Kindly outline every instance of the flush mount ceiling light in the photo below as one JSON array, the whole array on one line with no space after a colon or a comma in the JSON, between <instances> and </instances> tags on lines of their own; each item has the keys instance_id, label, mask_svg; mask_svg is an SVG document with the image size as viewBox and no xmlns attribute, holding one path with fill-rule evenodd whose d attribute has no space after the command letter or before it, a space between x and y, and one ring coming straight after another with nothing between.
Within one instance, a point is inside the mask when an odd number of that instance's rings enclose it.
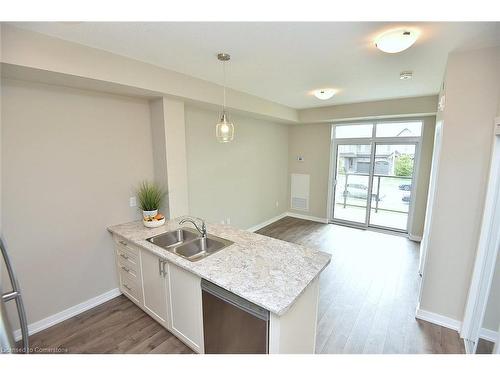
<instances>
[{"instance_id":1,"label":"flush mount ceiling light","mask_svg":"<svg viewBox=\"0 0 500 375\"><path fill-rule=\"evenodd\" d=\"M413 73L412 71L404 71L400 73L400 80L408 80L412 79Z\"/></svg>"},{"instance_id":2,"label":"flush mount ceiling light","mask_svg":"<svg viewBox=\"0 0 500 375\"><path fill-rule=\"evenodd\" d=\"M384 52L389 53L397 53L405 50L412 46L416 42L419 33L415 30L407 29L397 29L388 31L378 36L375 40L375 44L377 48Z\"/></svg>"},{"instance_id":3,"label":"flush mount ceiling light","mask_svg":"<svg viewBox=\"0 0 500 375\"><path fill-rule=\"evenodd\" d=\"M314 90L313 93L315 97L321 100L325 100L329 99L335 95L335 90L333 89L317 89L319 90Z\"/></svg>"},{"instance_id":4,"label":"flush mount ceiling light","mask_svg":"<svg viewBox=\"0 0 500 375\"><path fill-rule=\"evenodd\" d=\"M218 60L222 62L223 68L223 75L224 79L223 84L223 104L219 122L216 125L216 136L218 141L222 143L227 143L233 140L234 136L234 125L229 119L228 115L226 111L226 76L225 63L230 60L230 55L226 53L219 53L217 56Z\"/></svg>"}]
</instances>

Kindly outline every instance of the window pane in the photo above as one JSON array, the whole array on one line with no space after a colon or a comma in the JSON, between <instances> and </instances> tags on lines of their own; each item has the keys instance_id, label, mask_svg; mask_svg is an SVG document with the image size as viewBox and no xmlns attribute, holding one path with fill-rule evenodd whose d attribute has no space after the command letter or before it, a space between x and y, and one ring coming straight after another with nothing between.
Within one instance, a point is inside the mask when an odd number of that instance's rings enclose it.
<instances>
[{"instance_id":1,"label":"window pane","mask_svg":"<svg viewBox=\"0 0 500 375\"><path fill-rule=\"evenodd\" d=\"M368 174L371 168L370 166L371 144L349 144L347 145L338 145L337 150L337 163L336 172L335 199L334 218L356 222L364 224L366 220L366 211L368 195L369 178Z\"/></svg>"},{"instance_id":2,"label":"window pane","mask_svg":"<svg viewBox=\"0 0 500 375\"><path fill-rule=\"evenodd\" d=\"M375 164L371 198L372 197L370 220L370 224L375 225L403 230L407 230L407 224L412 190L412 177L414 172L415 144L397 144L387 145L377 144L375 148Z\"/></svg>"},{"instance_id":3,"label":"window pane","mask_svg":"<svg viewBox=\"0 0 500 375\"><path fill-rule=\"evenodd\" d=\"M389 123L378 123L376 126L376 137L417 137L421 136L422 122L391 122Z\"/></svg>"},{"instance_id":4,"label":"window pane","mask_svg":"<svg viewBox=\"0 0 500 375\"><path fill-rule=\"evenodd\" d=\"M336 125L335 130L335 138L367 138L372 137L372 132L373 124L354 124L352 125Z\"/></svg>"}]
</instances>

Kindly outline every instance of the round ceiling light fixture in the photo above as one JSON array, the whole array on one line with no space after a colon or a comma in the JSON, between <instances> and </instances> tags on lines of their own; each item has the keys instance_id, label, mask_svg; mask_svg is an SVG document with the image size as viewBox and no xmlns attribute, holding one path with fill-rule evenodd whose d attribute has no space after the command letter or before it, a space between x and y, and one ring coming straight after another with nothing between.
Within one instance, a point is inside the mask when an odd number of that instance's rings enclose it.
<instances>
[{"instance_id":1,"label":"round ceiling light fixture","mask_svg":"<svg viewBox=\"0 0 500 375\"><path fill-rule=\"evenodd\" d=\"M319 99L322 100L327 100L331 98L335 95L336 91L334 89L330 89L327 88L323 89L318 89L313 91L314 96Z\"/></svg>"},{"instance_id":2,"label":"round ceiling light fixture","mask_svg":"<svg viewBox=\"0 0 500 375\"><path fill-rule=\"evenodd\" d=\"M401 52L407 49L413 45L417 40L419 35L418 31L409 29L397 29L388 31L378 36L375 40L375 44L378 49L384 52L389 53L396 53Z\"/></svg>"}]
</instances>

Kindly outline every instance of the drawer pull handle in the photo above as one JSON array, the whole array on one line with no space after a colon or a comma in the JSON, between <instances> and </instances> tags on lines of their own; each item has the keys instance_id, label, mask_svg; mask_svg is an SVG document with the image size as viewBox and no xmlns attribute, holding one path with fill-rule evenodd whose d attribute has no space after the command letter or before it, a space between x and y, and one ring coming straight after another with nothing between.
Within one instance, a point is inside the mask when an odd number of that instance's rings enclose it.
<instances>
[{"instance_id":1,"label":"drawer pull handle","mask_svg":"<svg viewBox=\"0 0 500 375\"><path fill-rule=\"evenodd\" d=\"M132 287L131 289L127 284L123 284L123 285L128 291L132 291Z\"/></svg>"},{"instance_id":2,"label":"drawer pull handle","mask_svg":"<svg viewBox=\"0 0 500 375\"><path fill-rule=\"evenodd\" d=\"M130 259L128 258L130 257L122 253L120 253L120 256L126 260Z\"/></svg>"},{"instance_id":3,"label":"drawer pull handle","mask_svg":"<svg viewBox=\"0 0 500 375\"><path fill-rule=\"evenodd\" d=\"M121 267L122 269L128 273L130 273L130 269L126 268L128 267L122 266Z\"/></svg>"}]
</instances>

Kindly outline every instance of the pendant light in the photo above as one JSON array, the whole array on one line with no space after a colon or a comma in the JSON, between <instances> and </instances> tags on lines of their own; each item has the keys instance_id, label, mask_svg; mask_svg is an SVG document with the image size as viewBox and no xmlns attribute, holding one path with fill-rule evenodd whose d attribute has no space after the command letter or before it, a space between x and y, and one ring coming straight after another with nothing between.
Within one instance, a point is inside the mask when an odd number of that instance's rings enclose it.
<instances>
[{"instance_id":1,"label":"pendant light","mask_svg":"<svg viewBox=\"0 0 500 375\"><path fill-rule=\"evenodd\" d=\"M227 143L233 140L234 136L234 125L229 119L228 115L226 111L226 74L225 63L230 60L230 55L225 53L219 53L217 56L218 60L222 62L223 66L223 73L224 77L223 88L223 104L221 116L219 121L216 126L216 136L218 141L222 143Z\"/></svg>"}]
</instances>

